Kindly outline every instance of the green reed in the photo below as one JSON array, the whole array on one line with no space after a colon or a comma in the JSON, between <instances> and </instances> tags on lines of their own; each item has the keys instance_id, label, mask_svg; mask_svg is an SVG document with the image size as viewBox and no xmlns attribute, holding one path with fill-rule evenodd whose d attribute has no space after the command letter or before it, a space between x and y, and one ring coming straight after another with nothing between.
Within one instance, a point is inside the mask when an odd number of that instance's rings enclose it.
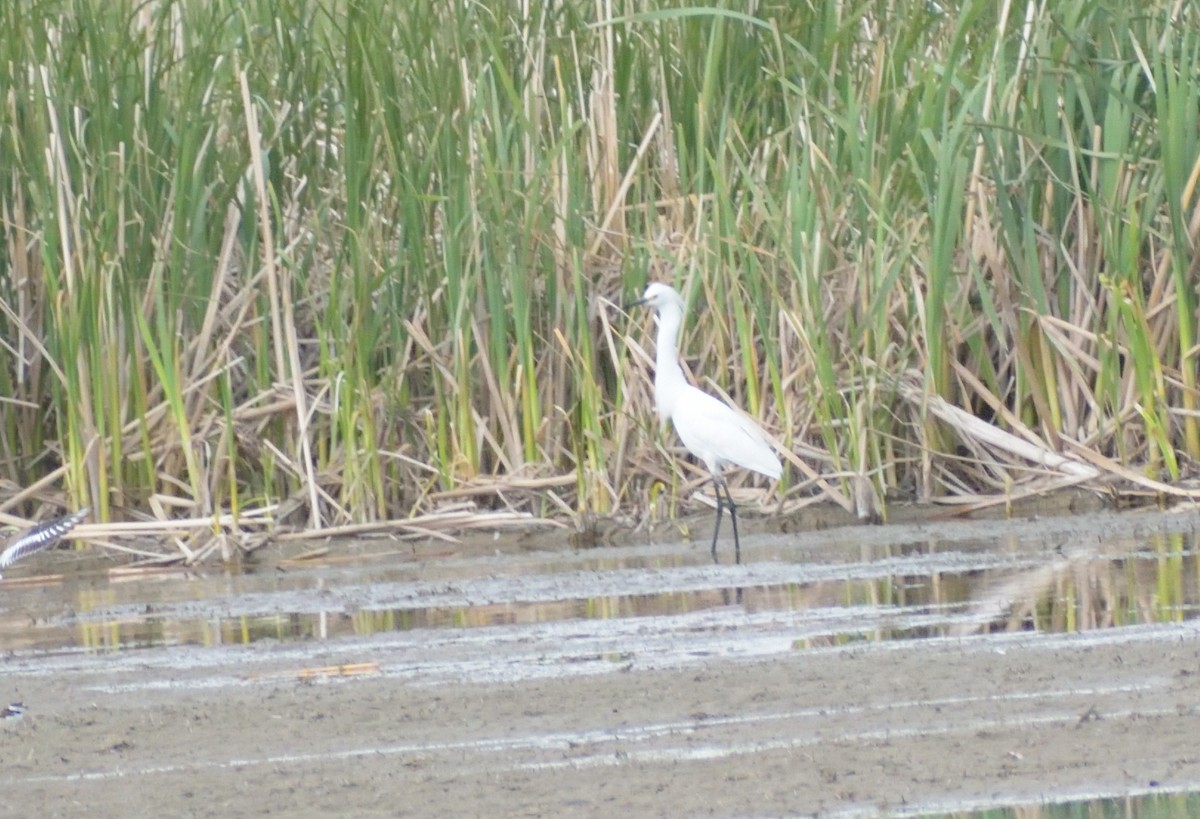
<instances>
[{"instance_id":1,"label":"green reed","mask_svg":"<svg viewBox=\"0 0 1200 819\"><path fill-rule=\"evenodd\" d=\"M1073 1L1031 14L976 0L944 12L930 2L760 3L751 10L615 0L606 19L588 2L534 10L432 2L118 2L17 2L0 12L2 255L0 278L0 476L24 487L64 464L68 490L106 515L147 508L198 515L289 499L311 526L435 510L448 492L482 486L474 500L547 514L645 507L659 479L674 487L692 472L662 464L646 370L635 367L629 341L650 349L651 321L612 309L656 277L675 281L694 309L681 338L689 367L748 409L789 449L825 453L808 465L848 507L908 486L922 496L1005 491L1029 466L977 445L917 401L900 399L900 377L918 377L923 391L1063 452L1083 448L1154 478L1177 479L1199 454L1194 273L1199 39L1191 6ZM574 473L554 494L505 485Z\"/></svg>"}]
</instances>

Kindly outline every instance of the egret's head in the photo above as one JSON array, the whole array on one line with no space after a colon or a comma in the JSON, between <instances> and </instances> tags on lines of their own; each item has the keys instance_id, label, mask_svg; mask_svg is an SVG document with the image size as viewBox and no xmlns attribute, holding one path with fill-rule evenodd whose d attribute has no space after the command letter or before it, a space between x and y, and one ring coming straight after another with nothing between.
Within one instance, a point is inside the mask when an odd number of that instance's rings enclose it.
<instances>
[{"instance_id":1,"label":"egret's head","mask_svg":"<svg viewBox=\"0 0 1200 819\"><path fill-rule=\"evenodd\" d=\"M655 282L648 285L642 298L629 306L643 305L655 308L661 311L665 307L674 305L681 313L684 308L684 303L682 298L676 290L664 283Z\"/></svg>"}]
</instances>

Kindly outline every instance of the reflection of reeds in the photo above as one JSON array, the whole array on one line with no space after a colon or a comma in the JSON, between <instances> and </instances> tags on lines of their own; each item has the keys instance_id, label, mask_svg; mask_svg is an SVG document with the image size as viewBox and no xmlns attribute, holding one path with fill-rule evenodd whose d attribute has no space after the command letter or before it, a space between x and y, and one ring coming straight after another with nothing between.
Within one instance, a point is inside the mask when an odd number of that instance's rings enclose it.
<instances>
[{"instance_id":1,"label":"reflection of reeds","mask_svg":"<svg viewBox=\"0 0 1200 819\"><path fill-rule=\"evenodd\" d=\"M1000 628L1010 630L1079 631L1138 623L1180 620L1200 606L1200 588L1196 585L1197 565L1195 549L1183 556L1183 535L1157 536L1146 545L1157 555L1152 559L1146 553L1130 552L1129 542L1102 543L1093 548L1076 547L1067 549L1045 565L999 578L989 577L978 584L978 592L969 600L969 620L953 625L951 634L968 634Z\"/></svg>"},{"instance_id":2,"label":"reflection of reeds","mask_svg":"<svg viewBox=\"0 0 1200 819\"><path fill-rule=\"evenodd\" d=\"M512 567L509 553L482 564L468 552L448 561L439 580L424 579L430 564L407 553L408 568L396 573L397 552L372 550L377 574L368 586L312 586L314 564L345 562L340 550L310 552L304 560L279 563L306 570L291 588L277 589L275 572L252 574L205 572L203 581L186 584L149 582L180 575L186 569L111 570L111 583L74 589L71 608L81 644L100 651L149 643L237 644L263 640L319 639L384 632L605 619L673 616L722 609L736 603L735 614L787 626L798 647L864 640L949 636L1016 630L1066 632L1193 618L1200 609L1196 536L1173 534L1135 542L1125 535L1093 546L1074 543L1059 550L1028 540L1000 546L994 542L912 543L869 549L847 543L842 553L822 548L823 561L761 562L733 573L699 566L677 554L629 567L624 558L556 557L554 570L527 572L544 558L531 555L523 567ZM16 648L50 640L31 629L18 606L6 621ZM374 595L370 587L399 579L399 585ZM140 581L132 592L119 587L130 580Z\"/></svg>"},{"instance_id":3,"label":"reflection of reeds","mask_svg":"<svg viewBox=\"0 0 1200 819\"><path fill-rule=\"evenodd\" d=\"M863 554L861 563L835 563L845 574L844 578L785 585L748 588L744 605L750 610L806 610L830 621L828 635L889 639L900 636L964 636L995 631L1037 631L1068 632L1189 619L1200 615L1200 563L1194 534L1162 534L1137 542L1127 538L1095 539L1094 545L1073 544L1043 551L1040 543L1027 543L1018 552L990 547L986 553L993 559L985 567L948 570L936 559L941 550L930 546L888 548L882 553ZM880 571L879 560L896 561L905 568L900 575ZM957 553L955 547L949 547L947 558ZM1007 564L1014 559L1019 569ZM841 612L856 612L851 618Z\"/></svg>"},{"instance_id":4,"label":"reflection of reeds","mask_svg":"<svg viewBox=\"0 0 1200 819\"><path fill-rule=\"evenodd\" d=\"M1200 92L1197 5L1149 2L1127 16L1078 0L1010 18L1003 11L943 16L923 0L905 0L848 20L837 2L771 4L768 18L699 8L646 11L634 1L529 5L499 13L484 4L157 3L7 4L0 12L0 85L7 90L0 136L0 347L0 477L25 487L56 478L103 520L147 514L198 522L168 547L190 562L253 544L265 513L314 532L402 518L414 530L440 527L445 506L469 495L478 521L644 510L659 484L674 490L698 475L680 460L667 469L657 458L642 320L623 317L613 304L654 276L674 279L696 310L683 345L713 382L771 429L793 467L780 493L786 506L820 495L868 517L897 486L924 499L1010 499L1075 480L1191 495L1182 472L1200 456L1193 249L1199 237L1192 107Z\"/></svg>"}]
</instances>

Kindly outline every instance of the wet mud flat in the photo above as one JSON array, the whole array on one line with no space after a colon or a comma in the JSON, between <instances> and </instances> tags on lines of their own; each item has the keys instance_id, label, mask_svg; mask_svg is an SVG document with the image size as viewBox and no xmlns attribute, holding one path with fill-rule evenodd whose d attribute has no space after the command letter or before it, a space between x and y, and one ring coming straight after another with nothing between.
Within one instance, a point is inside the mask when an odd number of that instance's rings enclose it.
<instances>
[{"instance_id":1,"label":"wet mud flat","mask_svg":"<svg viewBox=\"0 0 1200 819\"><path fill-rule=\"evenodd\" d=\"M234 645L171 642L135 649L25 648L17 636L45 629L119 628L135 614L137 590L88 610L55 608L49 595L15 588L1 607L6 695L27 705L25 718L0 720L0 775L5 813L16 816L447 815L899 815L1199 789L1200 626L1185 605L1175 620L1061 633L995 629L993 582L972 601L869 604L846 598L877 574L892 588L908 577L982 577L993 563L1009 577L1041 576L1073 546L1119 540L1122 577L1162 560L1194 561L1195 513L1092 515L1023 522L954 522L746 536L744 567L706 565L707 544L663 542L582 552L518 553L492 548L413 562L398 575L359 577L352 569L293 571L287 584L196 599L175 588L148 609L167 617L253 618L273 609L353 624L374 608L394 613L427 600L459 609L463 624ZM693 603L648 615L618 602L653 596L655 589ZM1166 557L1140 545L1164 539L1179 548ZM787 607L763 588L792 588Z\"/></svg>"}]
</instances>

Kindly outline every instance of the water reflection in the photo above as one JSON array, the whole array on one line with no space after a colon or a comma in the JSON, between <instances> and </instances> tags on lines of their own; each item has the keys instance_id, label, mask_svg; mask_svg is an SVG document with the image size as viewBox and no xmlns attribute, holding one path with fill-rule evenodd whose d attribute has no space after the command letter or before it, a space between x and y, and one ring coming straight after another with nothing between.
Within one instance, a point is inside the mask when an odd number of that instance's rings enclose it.
<instances>
[{"instance_id":1,"label":"water reflection","mask_svg":"<svg viewBox=\"0 0 1200 819\"><path fill-rule=\"evenodd\" d=\"M1116 544L1100 544L1091 549L1076 547L1056 549L1056 557L1045 565L992 578L975 586L968 609L975 621L959 624L951 632L962 635L983 631L1030 629L1042 631L1071 632L1150 622L1182 621L1195 615L1198 598L1195 543L1187 543L1182 533L1153 538L1144 548L1131 551Z\"/></svg>"},{"instance_id":2,"label":"water reflection","mask_svg":"<svg viewBox=\"0 0 1200 819\"><path fill-rule=\"evenodd\" d=\"M420 560L370 556L351 564L344 559L287 564L251 573L182 571L87 573L0 583L0 647L11 651L74 648L107 651L176 644L217 645L263 641L319 640L416 629L453 629L560 621L681 615L732 606L753 614L785 613L796 629L796 648L857 640L907 639L1021 630L1068 632L1192 618L1200 605L1200 571L1195 534L1179 533L1085 544L999 539L950 542L940 540L871 545L847 542L818 550L804 545L803 536L777 538L769 556L739 567L706 565L700 547L661 551L586 553L456 555Z\"/></svg>"},{"instance_id":3,"label":"water reflection","mask_svg":"<svg viewBox=\"0 0 1200 819\"><path fill-rule=\"evenodd\" d=\"M1200 793L1171 793L1071 801L1052 804L1032 805L967 812L923 815L945 819L1032 819L1169 819L1200 816Z\"/></svg>"}]
</instances>

